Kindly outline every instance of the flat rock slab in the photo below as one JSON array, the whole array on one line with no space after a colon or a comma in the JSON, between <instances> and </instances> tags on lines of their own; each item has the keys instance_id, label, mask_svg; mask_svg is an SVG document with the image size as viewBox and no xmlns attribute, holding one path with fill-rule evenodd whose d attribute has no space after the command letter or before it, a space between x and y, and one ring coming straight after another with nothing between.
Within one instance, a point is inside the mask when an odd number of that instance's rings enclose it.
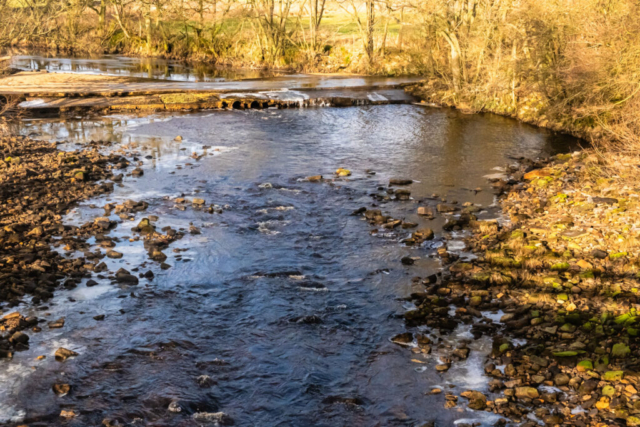
<instances>
[{"instance_id":1,"label":"flat rock slab","mask_svg":"<svg viewBox=\"0 0 640 427\"><path fill-rule=\"evenodd\" d=\"M390 78L376 77L348 76L307 75L285 78L239 81L211 82L185 82L87 74L67 73L20 72L0 79L0 95L18 95L36 97L111 96L130 96L151 95L163 93L192 92L215 92L220 93L238 91L246 92L305 89L310 90L321 90L359 88L397 88L401 85L419 81L419 78L411 77Z\"/></svg>"}]
</instances>

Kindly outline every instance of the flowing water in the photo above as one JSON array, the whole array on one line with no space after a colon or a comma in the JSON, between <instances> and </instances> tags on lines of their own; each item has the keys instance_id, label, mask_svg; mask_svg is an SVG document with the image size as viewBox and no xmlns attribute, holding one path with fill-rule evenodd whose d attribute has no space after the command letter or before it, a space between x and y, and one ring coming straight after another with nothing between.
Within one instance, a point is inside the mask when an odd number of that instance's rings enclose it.
<instances>
[{"instance_id":1,"label":"flowing water","mask_svg":"<svg viewBox=\"0 0 640 427\"><path fill-rule=\"evenodd\" d=\"M124 221L110 234L121 238L115 249L126 254L121 260L108 260L110 269L153 270L156 279L133 286L117 286L104 279L98 286L59 291L48 305L18 310L51 320L66 317L65 327L31 334L30 349L16 354L12 361L0 360L0 419L7 424L97 426L106 418L128 425L180 426L205 425L193 419L193 413L225 411L240 426L319 426L420 425L431 420L444 427L461 421L492 425L497 419L492 413L467 410L463 402L452 410L444 410L444 396L427 393L435 386L458 393L467 389L488 390L482 363L491 343L486 339L475 341L463 325L442 344L470 341L471 357L442 375L435 371L440 349L425 358L388 340L406 330L401 314L410 307L401 299L418 290L411 277L429 275L440 268L433 249L446 243L452 251L461 251L460 234L444 242L441 217L429 222L415 214L418 205L436 206L432 194L462 203L469 201L486 207L480 218L497 217L493 193L483 176L500 172L498 168L521 156L535 157L574 149L577 141L492 115L464 115L454 111L409 105L387 105L366 107L206 112L145 117L117 116L71 120L32 120L21 123L20 132L36 138L66 140L65 150L91 140L108 140L134 148L144 162L142 178L127 177L108 197L86 201L65 218L69 224L81 224L104 214L103 204L131 199L148 201L150 207L133 221ZM157 227L199 227L202 234L185 236L166 251L171 269L163 270L148 258L141 242L128 242L131 227L148 215L158 215ZM372 227L360 217L350 215L356 208L377 206L395 218L405 218L436 230L436 239L417 249L401 245L402 234L371 233ZM413 200L379 203L370 195L383 193L390 177L409 177ZM173 197L200 197L223 208L221 213L177 209ZM352 177L323 183L306 182L303 177L319 174L331 179L338 166L352 170ZM52 356L60 345L79 352L79 356L60 364ZM57 381L72 384L72 393L58 398L50 389ZM59 417L61 409L73 409L79 416L63 423ZM418 258L414 266L403 266L399 260L406 255ZM201 387L196 378L207 374L214 383ZM103 322L92 320L97 314L106 314ZM422 331L435 339L437 331Z\"/></svg>"}]
</instances>

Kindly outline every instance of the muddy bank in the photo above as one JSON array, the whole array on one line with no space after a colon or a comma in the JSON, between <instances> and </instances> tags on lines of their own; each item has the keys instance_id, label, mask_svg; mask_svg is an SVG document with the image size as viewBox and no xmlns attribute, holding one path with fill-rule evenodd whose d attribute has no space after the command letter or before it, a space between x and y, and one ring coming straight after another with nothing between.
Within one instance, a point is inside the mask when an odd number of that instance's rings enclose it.
<instances>
[{"instance_id":1,"label":"muddy bank","mask_svg":"<svg viewBox=\"0 0 640 427\"><path fill-rule=\"evenodd\" d=\"M415 308L404 314L409 331L393 338L399 345L413 345L412 351L420 356L444 345L432 335L436 330L445 335L461 324L469 324L475 339L489 335L494 345L483 369L491 378L490 393L468 390L458 395L448 392L445 407L467 406L473 410L490 411L505 417L497 426L513 421L529 425L613 426L640 426L639 363L640 340L638 336L637 310L640 258L639 232L636 226L640 205L635 188L617 177L607 178L599 157L587 150L540 161L523 160L507 169L505 175L492 177L495 193L502 194L501 205L505 216L503 220L477 221L472 212L452 207L448 223L452 229L469 228L473 235L466 240L467 248L478 258L462 261L442 248L437 251L445 269L442 277L415 278L426 290L410 295ZM469 357L469 348L464 342L447 349L448 356L442 357L435 369L444 372ZM619 170L633 177L635 165L628 159L618 157Z\"/></svg>"}]
</instances>

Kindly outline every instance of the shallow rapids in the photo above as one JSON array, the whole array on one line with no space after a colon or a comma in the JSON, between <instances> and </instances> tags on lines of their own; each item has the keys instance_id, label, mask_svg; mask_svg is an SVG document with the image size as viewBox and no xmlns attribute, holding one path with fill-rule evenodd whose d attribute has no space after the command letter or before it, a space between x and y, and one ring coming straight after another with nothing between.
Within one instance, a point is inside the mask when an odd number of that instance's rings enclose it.
<instances>
[{"instance_id":1,"label":"shallow rapids","mask_svg":"<svg viewBox=\"0 0 640 427\"><path fill-rule=\"evenodd\" d=\"M79 225L104 214L105 203L144 199L150 206L132 221L122 220L110 235L121 238L115 249L124 254L123 259L105 259L111 272L123 267L132 271L144 263L156 276L135 286L113 285L101 279L97 286L58 291L48 304L16 307L18 311L51 320L65 317L65 327L31 334L30 350L16 353L12 361L0 360L0 420L9 425L59 425L61 410L72 410L78 415L63 424L73 426L98 425L106 418L116 425L190 426L204 423L193 418L195 413L223 411L240 426L420 425L431 420L446 426L458 422L494 424L496 415L464 408L444 409L444 396L427 393L435 386L454 391L487 389L482 366L490 341L472 342L470 359L443 374L436 373L437 352L418 364L410 352L388 340L407 329L400 315L410 307L404 298L417 289L410 279L438 272L439 264L432 251L445 243L451 251L463 251L462 233L443 241L443 216L430 221L415 214L418 206L433 206L441 200L482 204L481 218L497 217L493 193L485 177L519 156L534 157L575 149L575 141L493 115L464 115L450 110L404 105L369 107L216 112L145 117L113 116L93 119L24 121L18 131L34 138L69 141L63 149L73 150L94 139L116 142L105 151L128 147L142 162L143 177L126 177L110 196L85 202L66 217L67 223ZM201 234L190 234L170 246L167 271L149 259L141 241L128 242L139 219L158 215L157 227L198 228ZM372 227L352 211L371 206L434 230L437 238L413 249L400 244L402 233L372 232ZM391 177L412 178L411 200L384 202L371 197L384 193ZM176 197L200 198L219 207L220 214L176 206ZM331 182L309 182L303 178L320 174L329 179L339 166L351 170L352 176ZM61 345L80 354L60 364L52 353ZM71 393L61 398L50 389L56 381L71 384ZM448 339L473 340L468 331L461 327ZM406 255L417 259L411 267L399 262ZM104 313L103 322L92 318ZM203 374L211 379L202 385ZM437 338L435 331L423 332Z\"/></svg>"}]
</instances>

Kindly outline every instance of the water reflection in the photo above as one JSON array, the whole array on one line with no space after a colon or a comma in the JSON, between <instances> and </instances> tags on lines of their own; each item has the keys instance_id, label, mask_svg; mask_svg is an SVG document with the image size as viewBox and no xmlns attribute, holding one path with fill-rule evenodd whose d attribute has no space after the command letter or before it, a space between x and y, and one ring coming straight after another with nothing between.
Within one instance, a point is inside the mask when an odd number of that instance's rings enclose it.
<instances>
[{"instance_id":1,"label":"water reflection","mask_svg":"<svg viewBox=\"0 0 640 427\"><path fill-rule=\"evenodd\" d=\"M128 57L120 55L104 55L69 57L59 57L54 55L40 54L34 54L24 55L16 52L12 59L12 66L24 70L46 70L50 72L66 72L90 74L103 74L117 76L125 76L167 80L198 82L217 82L231 80L254 79L272 77L280 74L271 71L256 69L233 69L200 62L190 63L159 58L148 58Z\"/></svg>"}]
</instances>

